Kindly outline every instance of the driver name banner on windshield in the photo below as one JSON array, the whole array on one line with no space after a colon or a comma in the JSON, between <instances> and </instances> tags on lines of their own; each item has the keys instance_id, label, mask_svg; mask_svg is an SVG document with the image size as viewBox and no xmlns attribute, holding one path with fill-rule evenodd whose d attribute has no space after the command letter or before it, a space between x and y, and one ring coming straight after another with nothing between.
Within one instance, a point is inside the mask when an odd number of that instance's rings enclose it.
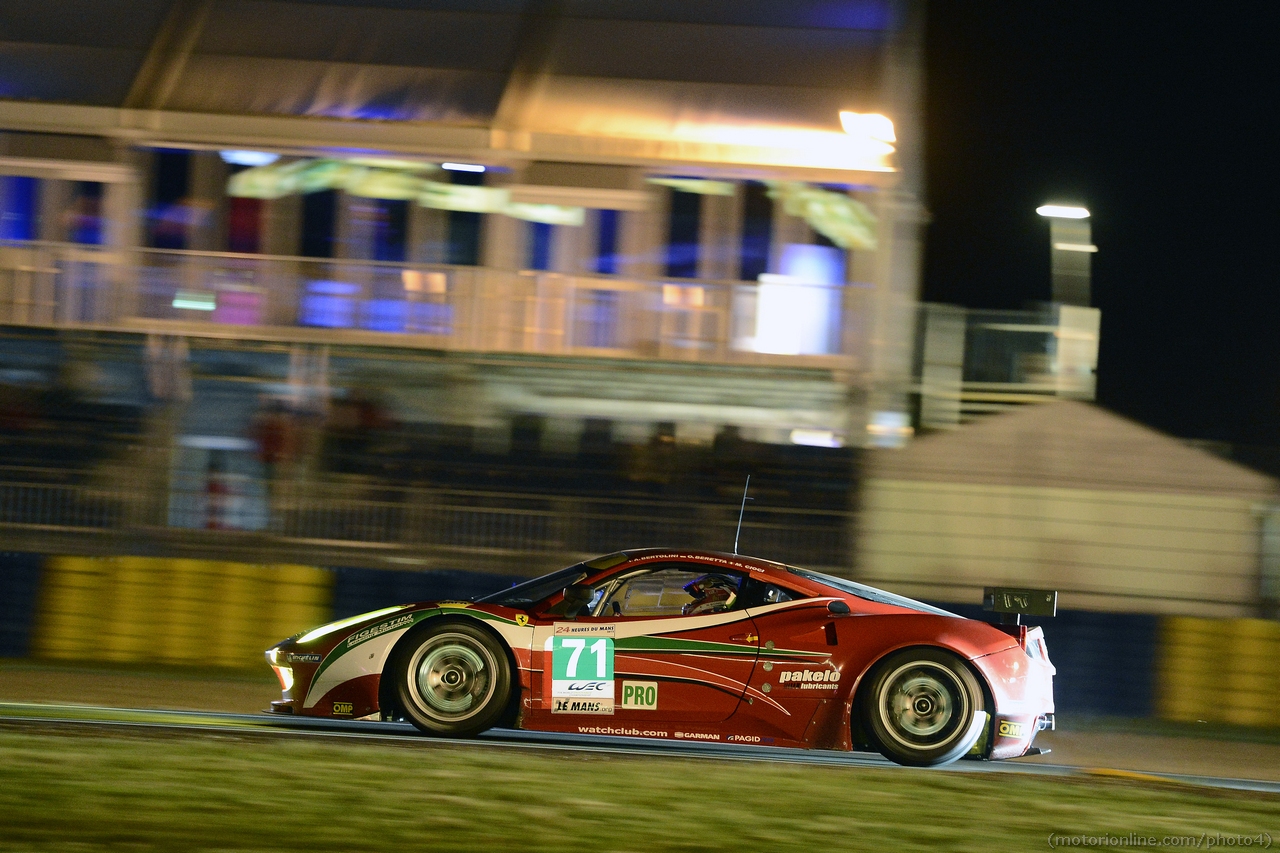
<instances>
[{"instance_id":1,"label":"driver name banner on windshield","mask_svg":"<svg viewBox=\"0 0 1280 853\"><path fill-rule=\"evenodd\" d=\"M551 640L552 664L552 713L612 715L614 711L615 684L614 679L614 642L612 638L599 636L576 637L554 636Z\"/></svg>"}]
</instances>

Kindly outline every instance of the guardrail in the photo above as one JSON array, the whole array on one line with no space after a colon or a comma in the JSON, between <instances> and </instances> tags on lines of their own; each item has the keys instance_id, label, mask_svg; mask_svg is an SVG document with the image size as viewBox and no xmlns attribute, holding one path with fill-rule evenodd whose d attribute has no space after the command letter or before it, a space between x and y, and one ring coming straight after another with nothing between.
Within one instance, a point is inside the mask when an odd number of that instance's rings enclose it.
<instances>
[{"instance_id":1,"label":"guardrail","mask_svg":"<svg viewBox=\"0 0 1280 853\"><path fill-rule=\"evenodd\" d=\"M277 337L365 344L395 334L397 345L472 351L498 351L781 365L824 364L859 367L865 360L865 289L856 287L684 279L650 279L471 267L152 249L113 250L82 244L0 241L0 323L60 327L116 328L178 334L214 333L234 337Z\"/></svg>"},{"instance_id":2,"label":"guardrail","mask_svg":"<svg viewBox=\"0 0 1280 853\"><path fill-rule=\"evenodd\" d=\"M451 553L592 554L648 545L731 550L738 520L737 506L679 502L462 491L346 483L291 481L276 486L269 502L234 491L175 491L169 496L168 513L155 511L162 498L134 486L108 487L36 481L28 472L0 472L0 530L111 531L143 535L163 531L169 536L188 530L216 549L217 540L252 534L286 545L298 542L339 544L348 549L398 547L417 554L443 548ZM750 508L742 524L741 543L743 552L815 567L844 567L850 562L849 512Z\"/></svg>"}]
</instances>

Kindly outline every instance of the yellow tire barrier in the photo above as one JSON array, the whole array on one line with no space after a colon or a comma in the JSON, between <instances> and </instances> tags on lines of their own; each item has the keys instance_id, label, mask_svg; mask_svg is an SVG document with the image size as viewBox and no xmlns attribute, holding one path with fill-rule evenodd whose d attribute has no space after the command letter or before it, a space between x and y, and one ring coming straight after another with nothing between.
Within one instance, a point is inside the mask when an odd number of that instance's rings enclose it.
<instances>
[{"instance_id":1,"label":"yellow tire barrier","mask_svg":"<svg viewBox=\"0 0 1280 853\"><path fill-rule=\"evenodd\" d=\"M319 568L295 565L263 565L201 560L133 557L92 558L58 557L47 560L32 647L34 656L45 659L125 663L159 663L217 667L248 668L262 665L262 650L283 638L330 619L333 573Z\"/></svg>"},{"instance_id":2,"label":"yellow tire barrier","mask_svg":"<svg viewBox=\"0 0 1280 853\"><path fill-rule=\"evenodd\" d=\"M1215 620L1185 617L1171 617L1164 620L1160 637L1158 711L1165 719L1187 722L1203 721L1247 725L1273 726L1277 724L1275 709L1280 703L1280 670L1274 663L1280 656L1280 622L1256 619Z\"/></svg>"}]
</instances>

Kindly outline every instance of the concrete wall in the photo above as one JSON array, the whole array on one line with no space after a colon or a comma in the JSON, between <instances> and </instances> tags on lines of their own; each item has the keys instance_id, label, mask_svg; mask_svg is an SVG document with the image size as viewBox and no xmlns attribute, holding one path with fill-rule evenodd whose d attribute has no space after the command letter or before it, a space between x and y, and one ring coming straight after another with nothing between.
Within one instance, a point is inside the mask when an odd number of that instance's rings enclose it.
<instances>
[{"instance_id":1,"label":"concrete wall","mask_svg":"<svg viewBox=\"0 0 1280 853\"><path fill-rule=\"evenodd\" d=\"M332 620L392 605L424 600L468 598L508 586L517 578L464 572L419 572L144 557L43 557L32 554L0 554L0 655L55 661L245 669L265 666L262 651L282 639Z\"/></svg>"},{"instance_id":2,"label":"concrete wall","mask_svg":"<svg viewBox=\"0 0 1280 853\"><path fill-rule=\"evenodd\" d=\"M1280 622L1260 619L1214 620L1180 617L1163 620L1160 641L1158 712L1163 718L1183 722L1227 723L1240 725L1277 726L1276 708L1280 705L1280 669L1275 666L1280 654Z\"/></svg>"},{"instance_id":3,"label":"concrete wall","mask_svg":"<svg viewBox=\"0 0 1280 853\"><path fill-rule=\"evenodd\" d=\"M45 562L31 650L40 659L120 663L179 664L207 667L247 668L264 664L261 653L272 643L328 620L331 606L332 576L321 568L287 565L275 566L189 559L54 557Z\"/></svg>"}]
</instances>

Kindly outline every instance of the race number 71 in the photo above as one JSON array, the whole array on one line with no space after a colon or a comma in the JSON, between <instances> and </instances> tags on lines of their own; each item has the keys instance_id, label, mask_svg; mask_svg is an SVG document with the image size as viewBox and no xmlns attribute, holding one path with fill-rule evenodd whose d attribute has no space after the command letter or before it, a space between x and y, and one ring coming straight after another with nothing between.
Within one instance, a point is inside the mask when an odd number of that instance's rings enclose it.
<instances>
[{"instance_id":1,"label":"race number 71","mask_svg":"<svg viewBox=\"0 0 1280 853\"><path fill-rule=\"evenodd\" d=\"M609 638L555 637L553 643L553 679L558 680L595 679L607 680L613 678L613 640Z\"/></svg>"}]
</instances>

